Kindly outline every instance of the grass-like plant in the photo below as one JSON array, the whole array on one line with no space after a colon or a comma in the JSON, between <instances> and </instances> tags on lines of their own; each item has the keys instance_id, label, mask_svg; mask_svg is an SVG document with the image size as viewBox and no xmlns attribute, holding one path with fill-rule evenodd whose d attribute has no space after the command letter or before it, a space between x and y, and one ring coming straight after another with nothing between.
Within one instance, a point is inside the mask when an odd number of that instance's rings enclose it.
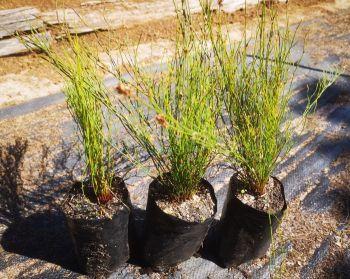
<instances>
[{"instance_id":1,"label":"grass-like plant","mask_svg":"<svg viewBox=\"0 0 350 279\"><path fill-rule=\"evenodd\" d=\"M213 47L215 62L218 66L217 76L218 84L221 93L218 97L223 102L222 119L223 125L219 127L221 136L220 153L224 154L231 165L235 167L246 187L258 194L264 194L266 185L271 175L282 156L287 154L293 143L292 136L296 127L289 106L293 93L290 86L293 81L295 68L291 66L291 53L295 40L295 31L292 32L288 24L282 30L278 25L278 14L273 10L268 10L262 2L256 33L251 39L247 39L247 28L245 28L242 41L235 44L231 43L227 34L223 33L221 27L214 30L212 23L212 17L210 9L204 9L206 16L206 21L209 37ZM304 113L296 125L303 125L306 118L314 109L318 100L325 90L333 81L336 76L331 79L324 77L318 85L315 91L308 100Z\"/></svg>"},{"instance_id":2,"label":"grass-like plant","mask_svg":"<svg viewBox=\"0 0 350 279\"><path fill-rule=\"evenodd\" d=\"M99 203L107 203L112 197L111 185L114 175L112 155L110 143L111 139L110 128L103 104L99 101L106 93L106 89L103 84L103 80L97 70L98 68L91 58L92 54L87 46L81 43L79 39L68 34L67 38L70 48L59 53L51 48L48 41L34 34L24 43L36 46L44 54L43 58L53 65L62 74L65 79L65 85L64 92L69 110L77 125L79 134L81 138L85 157L87 174L97 199Z\"/></svg>"},{"instance_id":3,"label":"grass-like plant","mask_svg":"<svg viewBox=\"0 0 350 279\"><path fill-rule=\"evenodd\" d=\"M119 109L111 108L117 115L132 138L149 156L156 170L157 176L164 187L164 191L172 198L178 200L190 197L199 190L200 181L203 177L208 166L213 158L214 146L203 145L193 138L191 134L184 133L180 127L185 127L194 132L202 133L204 131L209 135L216 133L216 120L218 107L216 103L215 81L206 43L194 43L193 37L185 35L191 33L179 32L177 40L175 56L169 64L166 72L154 74L147 73L136 64L128 63L125 68L131 76L131 80L124 80L120 71L114 73L122 83L116 89L123 97L119 99ZM186 27L180 25L181 29Z\"/></svg>"}]
</instances>

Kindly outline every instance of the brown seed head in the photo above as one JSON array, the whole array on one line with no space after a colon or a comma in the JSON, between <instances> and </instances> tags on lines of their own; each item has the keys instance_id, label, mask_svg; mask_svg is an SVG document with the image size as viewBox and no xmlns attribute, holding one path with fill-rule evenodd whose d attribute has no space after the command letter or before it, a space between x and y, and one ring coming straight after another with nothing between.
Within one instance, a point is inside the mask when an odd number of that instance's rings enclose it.
<instances>
[{"instance_id":1,"label":"brown seed head","mask_svg":"<svg viewBox=\"0 0 350 279\"><path fill-rule=\"evenodd\" d=\"M160 126L161 126L165 128L169 125L168 124L164 116L159 114L158 115L157 114L155 118L157 122Z\"/></svg>"},{"instance_id":2,"label":"brown seed head","mask_svg":"<svg viewBox=\"0 0 350 279\"><path fill-rule=\"evenodd\" d=\"M126 85L122 83L121 83L119 85L118 83L118 87L117 85L115 89L119 94L129 97L131 94L131 89Z\"/></svg>"}]
</instances>

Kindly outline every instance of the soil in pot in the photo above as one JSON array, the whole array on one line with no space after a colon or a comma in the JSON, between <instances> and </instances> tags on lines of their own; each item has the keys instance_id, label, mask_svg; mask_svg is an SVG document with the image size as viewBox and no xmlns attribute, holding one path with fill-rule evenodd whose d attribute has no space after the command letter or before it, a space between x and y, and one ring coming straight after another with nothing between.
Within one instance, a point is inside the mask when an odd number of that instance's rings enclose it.
<instances>
[{"instance_id":1,"label":"soil in pot","mask_svg":"<svg viewBox=\"0 0 350 279\"><path fill-rule=\"evenodd\" d=\"M105 204L99 205L90 183L84 183L83 189L81 183L76 183L69 194L67 199L63 206L63 210L67 220L68 227L72 237L81 271L93 278L105 278L112 272L127 261L129 257L128 229L131 204L128 191L123 180L119 178L115 178L112 184L113 198Z\"/></svg>"},{"instance_id":2,"label":"soil in pot","mask_svg":"<svg viewBox=\"0 0 350 279\"><path fill-rule=\"evenodd\" d=\"M265 255L271 243L273 235L276 230L287 207L282 183L276 177L271 177L268 183L265 187L265 195L258 195L250 191L242 191L244 185L235 174L231 179L223 211L213 243L211 245L216 251L219 262L225 267L237 266L243 263L253 259L259 258Z\"/></svg>"},{"instance_id":3,"label":"soil in pot","mask_svg":"<svg viewBox=\"0 0 350 279\"><path fill-rule=\"evenodd\" d=\"M144 235L144 243L143 254L145 263L154 269L159 270L165 270L178 264L190 258L200 247L207 233L212 222L217 209L217 202L212 185L204 179L201 180L199 191L189 199L178 201L171 200L168 195L163 191L166 189L157 179L151 183L149 188Z\"/></svg>"}]
</instances>

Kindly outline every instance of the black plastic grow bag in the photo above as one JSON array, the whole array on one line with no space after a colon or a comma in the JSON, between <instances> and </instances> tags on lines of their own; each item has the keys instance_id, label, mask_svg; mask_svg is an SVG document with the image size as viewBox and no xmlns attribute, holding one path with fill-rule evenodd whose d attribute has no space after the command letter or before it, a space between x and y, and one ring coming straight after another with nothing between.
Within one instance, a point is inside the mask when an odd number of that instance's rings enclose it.
<instances>
[{"instance_id":1,"label":"black plastic grow bag","mask_svg":"<svg viewBox=\"0 0 350 279\"><path fill-rule=\"evenodd\" d=\"M271 216L266 212L260 211L241 202L235 195L238 183L240 183L235 174L230 180L229 187L222 216L220 220L216 234L214 247L219 261L224 267L230 267L239 265L253 259L259 258L265 255L271 243L271 238L276 230L287 207L282 183L277 178L272 177L280 186L284 202L282 209Z\"/></svg>"},{"instance_id":2,"label":"black plastic grow bag","mask_svg":"<svg viewBox=\"0 0 350 279\"><path fill-rule=\"evenodd\" d=\"M159 182L155 180L150 184L146 212L146 221L144 233L144 238L143 255L145 263L155 269L160 270L175 266L180 263L188 259L198 251L210 227L217 209L217 202L212 185L207 181L202 179L201 183L208 188L214 204L213 215L202 222L189 222L168 214L161 210L156 203L157 195L154 194L154 190Z\"/></svg>"},{"instance_id":3,"label":"black plastic grow bag","mask_svg":"<svg viewBox=\"0 0 350 279\"><path fill-rule=\"evenodd\" d=\"M96 216L86 216L88 211L93 212L98 208L98 204L90 203L85 200L81 207L76 206L77 198L83 195L80 187L76 185L69 195L69 198L62 207L65 214L68 226L74 245L81 271L93 278L104 278L128 260L130 255L129 251L128 234L129 219L131 204L129 194L126 188L124 181L120 179L114 179L113 188L119 190L119 196L123 200L115 202L116 206L113 205L112 214L107 216L101 212L96 214Z\"/></svg>"}]
</instances>

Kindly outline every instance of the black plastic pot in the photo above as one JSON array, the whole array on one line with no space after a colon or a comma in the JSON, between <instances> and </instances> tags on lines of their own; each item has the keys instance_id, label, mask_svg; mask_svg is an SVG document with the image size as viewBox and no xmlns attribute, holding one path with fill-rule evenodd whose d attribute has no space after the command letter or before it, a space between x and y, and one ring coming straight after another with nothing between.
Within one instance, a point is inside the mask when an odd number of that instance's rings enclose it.
<instances>
[{"instance_id":1,"label":"black plastic pot","mask_svg":"<svg viewBox=\"0 0 350 279\"><path fill-rule=\"evenodd\" d=\"M159 270L167 269L176 265L188 259L198 251L210 227L217 209L217 202L212 185L207 181L202 179L201 184L208 189L214 205L212 216L201 222L189 222L168 214L158 207L156 202L159 197L157 190L160 186L158 180L154 180L150 185L148 195L148 199L146 211L146 217L144 235L144 241L143 254L145 263L154 269Z\"/></svg>"},{"instance_id":2,"label":"black plastic pot","mask_svg":"<svg viewBox=\"0 0 350 279\"><path fill-rule=\"evenodd\" d=\"M122 179L116 178L113 183L113 190L116 196L103 207L99 206L93 198L87 201L82 192L81 185L75 185L72 190L63 206L63 210L66 217L69 230L73 240L81 271L93 278L104 278L115 270L129 259L128 229L131 204L129 194ZM92 188L87 186L87 188L84 182L84 195L88 198L93 196Z\"/></svg>"},{"instance_id":3,"label":"black plastic pot","mask_svg":"<svg viewBox=\"0 0 350 279\"><path fill-rule=\"evenodd\" d=\"M216 234L214 245L219 262L225 267L237 266L248 261L261 257L265 255L271 243L271 233L274 234L287 207L282 183L277 178L272 177L280 188L284 203L281 210L270 215L266 212L255 209L241 202L236 196L238 186L240 182L235 174L231 179L223 211Z\"/></svg>"}]
</instances>

